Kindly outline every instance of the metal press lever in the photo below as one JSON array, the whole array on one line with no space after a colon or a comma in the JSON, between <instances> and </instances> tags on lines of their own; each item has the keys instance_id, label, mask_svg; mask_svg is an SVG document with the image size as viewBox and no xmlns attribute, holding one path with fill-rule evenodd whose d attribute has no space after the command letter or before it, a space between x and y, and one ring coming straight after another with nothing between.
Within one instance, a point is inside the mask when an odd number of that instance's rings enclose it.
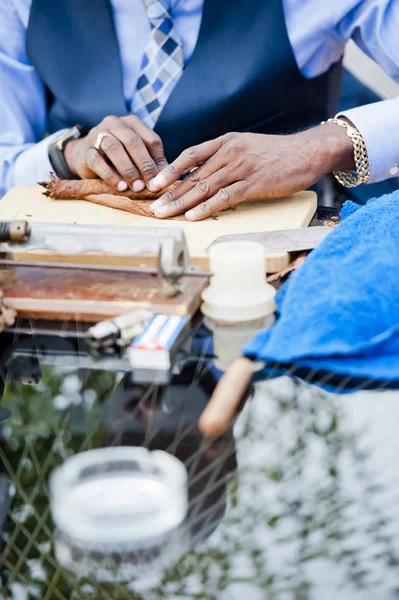
<instances>
[{"instance_id":1,"label":"metal press lever","mask_svg":"<svg viewBox=\"0 0 399 600\"><path fill-rule=\"evenodd\" d=\"M146 254L158 255L158 266L160 274L173 284L186 272L190 265L190 258L186 238L182 229L174 228L122 226L85 225L17 221L0 222L0 253L9 253L20 251L23 244L23 251L38 250L47 250L55 254L68 255L74 255L90 253L100 253L113 256L128 257Z\"/></svg>"}]
</instances>

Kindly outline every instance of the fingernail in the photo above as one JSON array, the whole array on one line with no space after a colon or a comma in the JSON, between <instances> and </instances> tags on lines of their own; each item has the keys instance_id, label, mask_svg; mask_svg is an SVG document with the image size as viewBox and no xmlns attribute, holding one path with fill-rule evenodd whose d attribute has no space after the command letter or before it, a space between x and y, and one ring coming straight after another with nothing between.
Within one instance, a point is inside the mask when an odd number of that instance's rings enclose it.
<instances>
[{"instance_id":1,"label":"fingernail","mask_svg":"<svg viewBox=\"0 0 399 600\"><path fill-rule=\"evenodd\" d=\"M161 216L165 215L166 211L167 211L167 207L166 206L162 206L155 210L155 215L157 216Z\"/></svg>"},{"instance_id":2,"label":"fingernail","mask_svg":"<svg viewBox=\"0 0 399 600\"><path fill-rule=\"evenodd\" d=\"M141 180L137 180L133 182L132 187L133 191L137 192L142 191L145 187L145 185L143 181Z\"/></svg>"},{"instance_id":3,"label":"fingernail","mask_svg":"<svg viewBox=\"0 0 399 600\"><path fill-rule=\"evenodd\" d=\"M148 182L147 186L150 191L155 191L156 187L154 184L155 180L155 178L153 178Z\"/></svg>"},{"instance_id":4,"label":"fingernail","mask_svg":"<svg viewBox=\"0 0 399 600\"><path fill-rule=\"evenodd\" d=\"M153 212L158 208L160 207L165 203L161 200L163 199L159 199L155 201L150 205L150 210L152 210Z\"/></svg>"},{"instance_id":5,"label":"fingernail","mask_svg":"<svg viewBox=\"0 0 399 600\"><path fill-rule=\"evenodd\" d=\"M158 175L149 182L149 185L153 186L154 189L161 188L166 184L165 178L163 174L161 173L158 174Z\"/></svg>"},{"instance_id":6,"label":"fingernail","mask_svg":"<svg viewBox=\"0 0 399 600\"><path fill-rule=\"evenodd\" d=\"M124 181L120 181L117 186L117 190L120 192L126 191L128 188L128 184Z\"/></svg>"},{"instance_id":7,"label":"fingernail","mask_svg":"<svg viewBox=\"0 0 399 600\"><path fill-rule=\"evenodd\" d=\"M195 212L192 210L185 212L185 217L189 220L195 220Z\"/></svg>"}]
</instances>

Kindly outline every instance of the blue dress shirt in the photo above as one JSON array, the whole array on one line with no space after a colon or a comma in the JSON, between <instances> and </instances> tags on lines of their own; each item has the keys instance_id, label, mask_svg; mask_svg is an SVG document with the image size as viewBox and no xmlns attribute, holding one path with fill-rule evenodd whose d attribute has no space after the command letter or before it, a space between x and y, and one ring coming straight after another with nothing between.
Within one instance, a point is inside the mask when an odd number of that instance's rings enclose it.
<instances>
[{"instance_id":1,"label":"blue dress shirt","mask_svg":"<svg viewBox=\"0 0 399 600\"><path fill-rule=\"evenodd\" d=\"M26 55L25 40L32 0L0 0L0 198L11 186L33 184L46 178L51 168L46 149L52 137L43 139L46 129L46 109L45 86ZM399 82L399 0L335 0L328 2L317 0L283 0L288 34L299 69L305 77L312 78L324 72L343 55L345 43L351 38L370 56L380 64L389 75ZM355 124L362 134L368 150L372 183L399 174L399 98L349 110L344 113ZM111 0L122 61L125 100L130 103L135 89L144 49L150 34L150 27L142 0ZM182 39L185 61L190 61L198 37L204 0L172 0L172 16L176 28ZM135 36L131 35L131 23L135 23Z\"/></svg>"}]
</instances>

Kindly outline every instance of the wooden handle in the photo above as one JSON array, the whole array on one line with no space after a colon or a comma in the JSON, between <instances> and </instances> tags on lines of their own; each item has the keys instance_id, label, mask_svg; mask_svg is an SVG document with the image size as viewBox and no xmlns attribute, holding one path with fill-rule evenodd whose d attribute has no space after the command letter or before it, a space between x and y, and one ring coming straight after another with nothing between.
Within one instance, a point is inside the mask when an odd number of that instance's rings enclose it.
<instances>
[{"instance_id":1,"label":"wooden handle","mask_svg":"<svg viewBox=\"0 0 399 600\"><path fill-rule=\"evenodd\" d=\"M208 404L202 414L199 420L199 429L206 437L220 437L230 426L231 422L237 411L248 389L253 372L253 363L248 359L242 357L234 361L218 383Z\"/></svg>"}]
</instances>

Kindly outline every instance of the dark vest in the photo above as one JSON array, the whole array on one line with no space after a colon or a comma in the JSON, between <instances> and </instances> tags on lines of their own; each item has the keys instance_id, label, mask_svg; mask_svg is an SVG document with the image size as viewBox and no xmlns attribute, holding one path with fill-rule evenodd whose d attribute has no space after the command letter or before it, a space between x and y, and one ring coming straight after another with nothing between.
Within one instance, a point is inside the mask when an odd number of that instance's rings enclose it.
<instances>
[{"instance_id":1,"label":"dark vest","mask_svg":"<svg viewBox=\"0 0 399 600\"><path fill-rule=\"evenodd\" d=\"M340 93L340 64L318 78L307 80L299 72L287 33L281 0L205 0L203 16L197 44L193 55L160 115L156 128L163 141L167 158L171 160L188 146L216 137L229 131L250 131L268 133L287 133L314 124L334 114ZM109 0L33 0L27 36L27 49L30 59L46 85L48 93L48 129L49 133L78 124L94 127L107 115L123 116L129 113L124 100L120 55ZM136 25L132 22L132 38Z\"/></svg>"}]
</instances>

